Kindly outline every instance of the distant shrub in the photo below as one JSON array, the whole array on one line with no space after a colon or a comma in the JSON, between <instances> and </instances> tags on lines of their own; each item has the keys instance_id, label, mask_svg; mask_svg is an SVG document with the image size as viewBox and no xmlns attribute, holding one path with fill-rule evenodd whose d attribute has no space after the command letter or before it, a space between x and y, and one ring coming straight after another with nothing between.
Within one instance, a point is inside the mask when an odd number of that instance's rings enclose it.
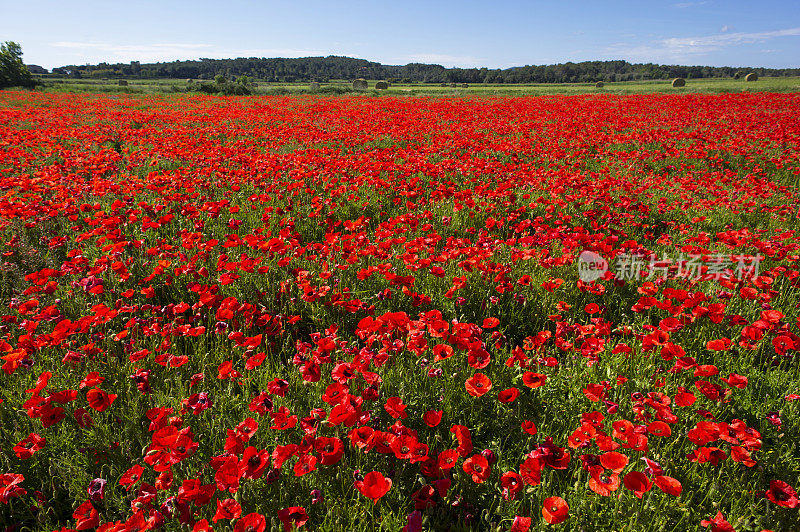
<instances>
[{"instance_id":1,"label":"distant shrub","mask_svg":"<svg viewBox=\"0 0 800 532\"><path fill-rule=\"evenodd\" d=\"M271 95L289 95L294 94L293 91L285 87L273 87L266 92L266 94Z\"/></svg>"},{"instance_id":2,"label":"distant shrub","mask_svg":"<svg viewBox=\"0 0 800 532\"><path fill-rule=\"evenodd\" d=\"M756 73L752 72L750 73L748 73L745 77L745 81L749 82L753 82L758 80L758 76Z\"/></svg>"},{"instance_id":3,"label":"distant shrub","mask_svg":"<svg viewBox=\"0 0 800 532\"><path fill-rule=\"evenodd\" d=\"M675 78L672 82L672 87L684 87L686 84L686 80L682 78Z\"/></svg>"},{"instance_id":4,"label":"distant shrub","mask_svg":"<svg viewBox=\"0 0 800 532\"><path fill-rule=\"evenodd\" d=\"M352 92L349 88L345 87L328 85L330 86L324 86L318 91L323 94L346 94Z\"/></svg>"},{"instance_id":5,"label":"distant shrub","mask_svg":"<svg viewBox=\"0 0 800 532\"><path fill-rule=\"evenodd\" d=\"M248 95L252 94L251 90L246 85L237 83L233 84L223 83L212 84L204 83L199 86L200 92L211 94L216 94L229 96L232 95Z\"/></svg>"}]
</instances>

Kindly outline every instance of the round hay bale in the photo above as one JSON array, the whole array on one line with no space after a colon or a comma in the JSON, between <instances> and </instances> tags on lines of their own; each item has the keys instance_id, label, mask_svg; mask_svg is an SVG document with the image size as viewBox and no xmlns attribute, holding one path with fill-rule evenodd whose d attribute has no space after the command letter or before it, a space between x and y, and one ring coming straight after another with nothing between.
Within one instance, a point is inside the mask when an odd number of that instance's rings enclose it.
<instances>
[{"instance_id":1,"label":"round hay bale","mask_svg":"<svg viewBox=\"0 0 800 532\"><path fill-rule=\"evenodd\" d=\"M118 85L121 86L128 86L128 84L127 80L118 80Z\"/></svg>"},{"instance_id":2,"label":"round hay bale","mask_svg":"<svg viewBox=\"0 0 800 532\"><path fill-rule=\"evenodd\" d=\"M456 88L457 86L457 84L455 83L450 83L450 87L452 88Z\"/></svg>"},{"instance_id":3,"label":"round hay bale","mask_svg":"<svg viewBox=\"0 0 800 532\"><path fill-rule=\"evenodd\" d=\"M672 82L672 87L683 87L687 84L684 78L675 78Z\"/></svg>"},{"instance_id":4,"label":"round hay bale","mask_svg":"<svg viewBox=\"0 0 800 532\"><path fill-rule=\"evenodd\" d=\"M385 90L389 88L389 84L385 81L377 81L375 85L375 89L380 90Z\"/></svg>"},{"instance_id":5,"label":"round hay bale","mask_svg":"<svg viewBox=\"0 0 800 532\"><path fill-rule=\"evenodd\" d=\"M440 84L441 87L447 87L448 85L448 84L443 82L443 83Z\"/></svg>"},{"instance_id":6,"label":"round hay bale","mask_svg":"<svg viewBox=\"0 0 800 532\"><path fill-rule=\"evenodd\" d=\"M186 79L186 83L189 84L193 83L193 79L189 78L190 79Z\"/></svg>"},{"instance_id":7,"label":"round hay bale","mask_svg":"<svg viewBox=\"0 0 800 532\"><path fill-rule=\"evenodd\" d=\"M753 82L758 80L758 76L756 73L753 72L749 73L745 76L745 81L748 82Z\"/></svg>"},{"instance_id":8,"label":"round hay bale","mask_svg":"<svg viewBox=\"0 0 800 532\"><path fill-rule=\"evenodd\" d=\"M604 86L604 82L602 81L597 81L595 85L596 88L603 88Z\"/></svg>"},{"instance_id":9,"label":"round hay bale","mask_svg":"<svg viewBox=\"0 0 800 532\"><path fill-rule=\"evenodd\" d=\"M369 87L368 83L365 79L361 78L354 80L352 86L354 91L355 90L360 91L364 91L368 89Z\"/></svg>"},{"instance_id":10,"label":"round hay bale","mask_svg":"<svg viewBox=\"0 0 800 532\"><path fill-rule=\"evenodd\" d=\"M320 88L320 84L317 82L311 82L309 86L309 89L312 91L318 91Z\"/></svg>"},{"instance_id":11,"label":"round hay bale","mask_svg":"<svg viewBox=\"0 0 800 532\"><path fill-rule=\"evenodd\" d=\"M461 86L461 88L465 89L469 88L469 84L467 83L462 83Z\"/></svg>"}]
</instances>

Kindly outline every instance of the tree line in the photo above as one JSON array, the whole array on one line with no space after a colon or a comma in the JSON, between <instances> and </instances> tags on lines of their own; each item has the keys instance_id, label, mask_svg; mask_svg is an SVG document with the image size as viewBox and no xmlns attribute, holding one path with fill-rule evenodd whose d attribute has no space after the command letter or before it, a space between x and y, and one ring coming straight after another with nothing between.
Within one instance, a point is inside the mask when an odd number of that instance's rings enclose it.
<instances>
[{"instance_id":1,"label":"tree line","mask_svg":"<svg viewBox=\"0 0 800 532\"><path fill-rule=\"evenodd\" d=\"M566 83L603 81L610 82L677 78L693 79L743 76L751 71L761 76L800 76L800 69L778 69L743 67L686 66L632 63L622 60L604 61L570 62L552 65L525 66L502 69L476 68L448 68L435 64L412 63L405 65L387 65L362 59L337 56L297 58L260 58L206 59L152 63L101 63L94 65L69 65L52 69L52 75L80 78L180 78L208 80L221 76L231 79L244 76L269 82L328 82L332 80L383 79L398 83L426 82L431 83Z\"/></svg>"}]
</instances>

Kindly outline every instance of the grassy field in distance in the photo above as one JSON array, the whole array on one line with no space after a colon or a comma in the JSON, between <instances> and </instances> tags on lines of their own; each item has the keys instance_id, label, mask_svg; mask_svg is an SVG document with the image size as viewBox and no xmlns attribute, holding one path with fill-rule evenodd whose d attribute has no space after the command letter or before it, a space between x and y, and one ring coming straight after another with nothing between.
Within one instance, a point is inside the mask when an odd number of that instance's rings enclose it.
<instances>
[{"instance_id":1,"label":"grassy field in distance","mask_svg":"<svg viewBox=\"0 0 800 532\"><path fill-rule=\"evenodd\" d=\"M800 77L765 77L753 82L748 82L743 79L722 78L688 79L685 88L672 88L670 80L654 80L615 82L606 82L602 88L597 88L594 83L490 84L471 84L466 88L430 83L392 84L388 90L374 90L376 80L369 80L369 89L364 94L466 96L580 94L638 94L661 93L720 93L749 91L758 92L800 92ZM116 79L98 79L45 78L42 91L47 92L103 93L175 93L200 92L200 84L213 84L213 80L195 80L190 83L185 79L128 79L128 86L120 86ZM255 79L251 90L254 95L313 93L334 93L352 91L351 83L342 79L320 84L320 90L312 91L308 82L296 83L272 83Z\"/></svg>"}]
</instances>

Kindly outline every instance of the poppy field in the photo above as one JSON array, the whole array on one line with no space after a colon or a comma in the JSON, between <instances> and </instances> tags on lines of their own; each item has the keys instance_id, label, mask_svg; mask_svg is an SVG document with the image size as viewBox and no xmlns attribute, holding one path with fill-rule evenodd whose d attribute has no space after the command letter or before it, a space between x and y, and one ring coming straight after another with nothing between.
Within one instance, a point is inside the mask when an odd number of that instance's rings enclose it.
<instances>
[{"instance_id":1,"label":"poppy field","mask_svg":"<svg viewBox=\"0 0 800 532\"><path fill-rule=\"evenodd\" d=\"M277 96L267 97L88 95L2 92L0 104L0 523L9 531L47 530L440 531L480 530L785 531L800 530L800 218L800 94L753 93L459 98Z\"/></svg>"}]
</instances>

